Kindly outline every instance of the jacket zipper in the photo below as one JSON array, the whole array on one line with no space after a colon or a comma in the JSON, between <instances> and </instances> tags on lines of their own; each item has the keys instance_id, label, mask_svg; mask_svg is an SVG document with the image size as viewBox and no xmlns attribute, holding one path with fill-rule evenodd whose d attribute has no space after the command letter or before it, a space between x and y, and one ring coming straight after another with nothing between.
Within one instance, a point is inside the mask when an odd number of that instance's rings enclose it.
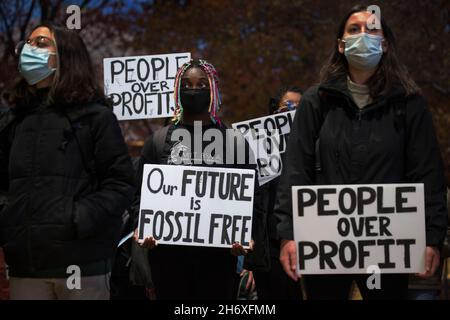
<instances>
[{"instance_id":1,"label":"jacket zipper","mask_svg":"<svg viewBox=\"0 0 450 320\"><path fill-rule=\"evenodd\" d=\"M28 203L28 208L27 212L28 216L27 229L27 249L30 261L30 269L34 274L35 269L33 259L31 247L31 243L32 239L31 240L32 225L31 221L32 217L32 210L34 210L34 206L30 205L33 200L31 192L30 193L30 199ZM37 159L37 154L38 146L40 139L40 135L42 127L42 123L43 119L41 114L38 113L35 115L38 119L38 125L39 123L38 129L39 129L36 133L36 137L34 142L32 154L32 182L33 189L35 183L37 167L36 163Z\"/></svg>"},{"instance_id":2,"label":"jacket zipper","mask_svg":"<svg viewBox=\"0 0 450 320\"><path fill-rule=\"evenodd\" d=\"M357 120L360 121L361 121L362 117L362 110L359 110L357 113Z\"/></svg>"},{"instance_id":3,"label":"jacket zipper","mask_svg":"<svg viewBox=\"0 0 450 320\"><path fill-rule=\"evenodd\" d=\"M362 122L362 117L363 111L361 108L359 111L358 109L357 115L357 119L359 128L361 128Z\"/></svg>"}]
</instances>

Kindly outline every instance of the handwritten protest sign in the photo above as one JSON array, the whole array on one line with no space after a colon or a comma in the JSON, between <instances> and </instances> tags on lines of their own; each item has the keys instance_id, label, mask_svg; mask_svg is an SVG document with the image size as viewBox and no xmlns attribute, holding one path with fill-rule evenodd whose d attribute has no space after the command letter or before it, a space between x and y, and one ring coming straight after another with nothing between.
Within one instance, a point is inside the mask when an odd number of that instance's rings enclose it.
<instances>
[{"instance_id":1,"label":"handwritten protest sign","mask_svg":"<svg viewBox=\"0 0 450 320\"><path fill-rule=\"evenodd\" d=\"M223 247L230 248L234 242L238 241L245 248L249 248L251 237L253 204L255 177L255 171L251 170L188 166L160 165L154 165L146 164L144 169L141 193L140 213L138 231L139 239L152 236L159 243L177 245L213 247Z\"/></svg>"},{"instance_id":2,"label":"handwritten protest sign","mask_svg":"<svg viewBox=\"0 0 450 320\"><path fill-rule=\"evenodd\" d=\"M377 266L381 273L411 273L422 272L424 268L425 242L424 184L385 184L383 185L346 185L324 186L296 186L292 188L294 236L297 246L298 257L297 270L300 274L329 274L366 273L370 266Z\"/></svg>"},{"instance_id":3,"label":"handwritten protest sign","mask_svg":"<svg viewBox=\"0 0 450 320\"><path fill-rule=\"evenodd\" d=\"M240 130L243 135L248 142L256 159L258 171L258 180L260 185L267 183L281 174L282 170L282 162L281 155L286 151L287 141L295 113L295 110L269 116L253 119L232 124L233 128Z\"/></svg>"},{"instance_id":4,"label":"handwritten protest sign","mask_svg":"<svg viewBox=\"0 0 450 320\"><path fill-rule=\"evenodd\" d=\"M105 58L103 62L104 70L104 80L105 94L111 97L113 101L114 112L119 120L127 120L168 117L172 116L174 111L174 101L173 96L175 75L180 66L184 63L190 60L190 53L173 53L175 54Z\"/></svg>"}]
</instances>

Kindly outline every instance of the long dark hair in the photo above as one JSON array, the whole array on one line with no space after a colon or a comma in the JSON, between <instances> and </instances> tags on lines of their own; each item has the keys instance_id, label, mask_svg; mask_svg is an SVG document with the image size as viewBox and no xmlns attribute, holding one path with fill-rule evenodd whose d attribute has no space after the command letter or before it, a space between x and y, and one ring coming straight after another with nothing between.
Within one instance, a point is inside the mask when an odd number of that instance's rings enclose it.
<instances>
[{"instance_id":1,"label":"long dark hair","mask_svg":"<svg viewBox=\"0 0 450 320\"><path fill-rule=\"evenodd\" d=\"M398 84L402 86L408 96L420 93L420 89L414 81L403 64L398 59L396 51L396 41L392 31L382 16L381 16L381 26L384 34L384 38L388 46L388 50L384 52L377 68L375 72L368 81L368 85L371 97L374 98L380 95L386 94L394 85ZM321 71L320 78L320 83L342 77L348 74L348 64L344 55L340 53L336 44L336 39L342 39L345 29L346 22L350 17L354 13L367 11L367 6L359 5L354 7L345 15L338 28L336 36L333 42L334 48L326 63Z\"/></svg>"},{"instance_id":2,"label":"long dark hair","mask_svg":"<svg viewBox=\"0 0 450 320\"><path fill-rule=\"evenodd\" d=\"M62 26L51 23L43 23L35 27L33 31L40 27L45 27L49 29L54 36L57 50L57 68L54 79L48 94L46 104L58 108L77 107L92 102L98 102L109 105L109 101L105 96L102 89L97 80L89 53L83 40L79 34L74 30L70 30ZM12 107L25 107L35 103L35 93L27 83L23 77L19 77L15 83L7 96L8 101Z\"/></svg>"}]
</instances>

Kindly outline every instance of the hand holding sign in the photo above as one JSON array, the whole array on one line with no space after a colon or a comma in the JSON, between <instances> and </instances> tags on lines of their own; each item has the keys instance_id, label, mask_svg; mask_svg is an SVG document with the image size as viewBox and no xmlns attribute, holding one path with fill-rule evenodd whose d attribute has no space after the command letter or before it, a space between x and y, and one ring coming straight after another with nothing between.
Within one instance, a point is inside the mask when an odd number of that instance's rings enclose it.
<instances>
[{"instance_id":1,"label":"hand holding sign","mask_svg":"<svg viewBox=\"0 0 450 320\"><path fill-rule=\"evenodd\" d=\"M254 245L254 241L252 240L251 239L249 249L246 249L238 242L233 243L231 250L231 253L235 256L239 256L243 255L246 256L249 252L253 250Z\"/></svg>"},{"instance_id":2,"label":"hand holding sign","mask_svg":"<svg viewBox=\"0 0 450 320\"><path fill-rule=\"evenodd\" d=\"M440 253L438 248L436 247L426 247L425 267L425 271L421 273L420 273L416 275L422 278L427 279L433 276L436 272L440 264Z\"/></svg>"},{"instance_id":3,"label":"hand holding sign","mask_svg":"<svg viewBox=\"0 0 450 320\"><path fill-rule=\"evenodd\" d=\"M294 240L285 240L285 239L281 241L280 261L283 268L286 273L289 277L295 281L297 281L299 277L297 274L297 252L296 245Z\"/></svg>"},{"instance_id":4,"label":"hand holding sign","mask_svg":"<svg viewBox=\"0 0 450 320\"><path fill-rule=\"evenodd\" d=\"M153 249L157 244L154 238L152 237L147 237L142 240L139 239L138 232L138 228L136 228L133 236L134 240L142 247L148 249Z\"/></svg>"},{"instance_id":5,"label":"hand holding sign","mask_svg":"<svg viewBox=\"0 0 450 320\"><path fill-rule=\"evenodd\" d=\"M137 227L134 233L134 239L138 244L144 248L151 249L155 248L158 245L156 241L152 236L144 238L143 240L140 240L138 234L138 229ZM240 256L242 255L246 256L249 252L253 250L254 242L255 241L251 240L249 249L246 249L238 242L233 243L233 244L230 251L232 255L236 256Z\"/></svg>"}]
</instances>

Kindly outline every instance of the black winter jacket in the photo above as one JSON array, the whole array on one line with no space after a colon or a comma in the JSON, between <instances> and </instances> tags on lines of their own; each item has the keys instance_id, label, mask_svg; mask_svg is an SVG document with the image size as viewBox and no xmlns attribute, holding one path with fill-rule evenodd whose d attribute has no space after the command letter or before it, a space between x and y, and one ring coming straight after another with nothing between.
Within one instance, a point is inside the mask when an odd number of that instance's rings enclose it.
<instances>
[{"instance_id":1,"label":"black winter jacket","mask_svg":"<svg viewBox=\"0 0 450 320\"><path fill-rule=\"evenodd\" d=\"M121 222L121 215L130 204L134 194L134 172L116 117L108 108L99 104L93 104L75 109L68 109L65 113L36 107L8 112L0 117L0 188L1 192L0 211L0 244L4 250L7 263L13 276L32 277L37 271L66 267L73 264L79 265L111 258L116 245Z\"/></svg>"},{"instance_id":2,"label":"black winter jacket","mask_svg":"<svg viewBox=\"0 0 450 320\"><path fill-rule=\"evenodd\" d=\"M286 162L277 195L277 202L275 213L279 222L277 228L279 237L283 239L293 239L291 187L296 185L373 184L402 183L424 183L425 193L426 241L428 246L438 246L442 244L447 231L446 185L442 161L430 114L423 97L418 95L406 97L404 90L398 85L387 94L378 98L374 102L360 110L356 105L347 89L346 79L342 78L315 86L305 92L295 116L288 144ZM321 174L315 170L317 157L320 162ZM320 147L316 157L316 141Z\"/></svg>"}]
</instances>

